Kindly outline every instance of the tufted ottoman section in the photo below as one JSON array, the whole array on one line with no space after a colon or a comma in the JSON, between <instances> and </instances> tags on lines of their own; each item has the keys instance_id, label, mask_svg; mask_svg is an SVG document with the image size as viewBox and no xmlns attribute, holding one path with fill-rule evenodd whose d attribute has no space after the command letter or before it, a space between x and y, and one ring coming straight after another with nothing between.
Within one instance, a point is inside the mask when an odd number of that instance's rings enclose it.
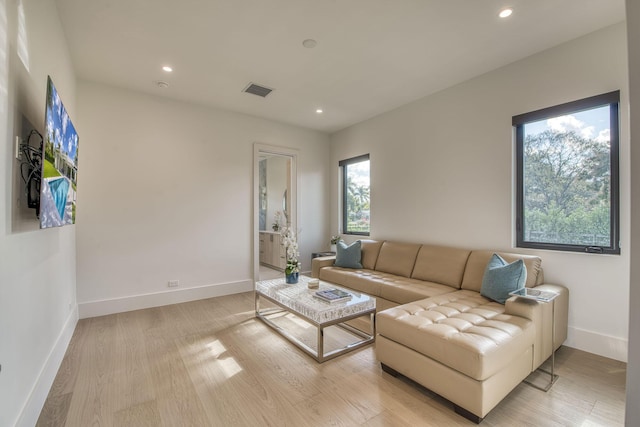
<instances>
[{"instance_id":1,"label":"tufted ottoman section","mask_svg":"<svg viewBox=\"0 0 640 427\"><path fill-rule=\"evenodd\" d=\"M407 347L478 381L482 381L490 377L511 363L515 358L520 357L533 345L535 331L531 321L521 317L504 314L504 306L486 299L474 291L460 290L391 308L378 313L376 317L376 325L378 334Z\"/></svg>"}]
</instances>

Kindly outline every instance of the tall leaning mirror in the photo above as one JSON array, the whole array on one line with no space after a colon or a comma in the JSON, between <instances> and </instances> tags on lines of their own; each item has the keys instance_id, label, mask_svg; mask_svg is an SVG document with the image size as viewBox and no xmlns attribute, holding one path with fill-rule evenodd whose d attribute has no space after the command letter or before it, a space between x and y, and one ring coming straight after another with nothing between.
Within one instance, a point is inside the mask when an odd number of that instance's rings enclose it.
<instances>
[{"instance_id":1,"label":"tall leaning mirror","mask_svg":"<svg viewBox=\"0 0 640 427\"><path fill-rule=\"evenodd\" d=\"M281 232L283 227L287 226L297 230L297 174L296 169L297 151L293 149L255 143L254 148L254 189L253 193L254 219L254 242L253 249L254 281L283 277L286 264L286 256L281 241Z\"/></svg>"}]
</instances>

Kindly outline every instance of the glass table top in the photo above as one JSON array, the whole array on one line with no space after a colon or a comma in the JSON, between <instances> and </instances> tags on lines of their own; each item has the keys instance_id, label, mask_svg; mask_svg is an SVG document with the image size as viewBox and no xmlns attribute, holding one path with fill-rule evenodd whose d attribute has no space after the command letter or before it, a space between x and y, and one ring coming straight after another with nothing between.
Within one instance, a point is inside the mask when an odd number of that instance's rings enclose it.
<instances>
[{"instance_id":1,"label":"glass table top","mask_svg":"<svg viewBox=\"0 0 640 427\"><path fill-rule=\"evenodd\" d=\"M309 289L307 284L310 278L305 276L300 276L298 284L287 284L284 277L276 279L256 282L256 292L272 299L292 310L319 324L335 321L339 319L356 315L360 313L364 314L373 310L375 311L376 303L375 298L363 293L341 287L331 283L320 281L319 288ZM314 296L317 291L335 288L343 290L353 295L351 299L338 302L328 302L321 300Z\"/></svg>"}]
</instances>

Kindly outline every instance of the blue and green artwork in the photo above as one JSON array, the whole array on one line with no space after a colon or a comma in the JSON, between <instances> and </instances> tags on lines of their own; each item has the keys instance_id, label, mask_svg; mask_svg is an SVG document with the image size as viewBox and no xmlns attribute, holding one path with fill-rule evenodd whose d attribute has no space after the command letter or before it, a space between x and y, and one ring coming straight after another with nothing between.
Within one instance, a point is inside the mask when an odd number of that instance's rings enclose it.
<instances>
[{"instance_id":1,"label":"blue and green artwork","mask_svg":"<svg viewBox=\"0 0 640 427\"><path fill-rule=\"evenodd\" d=\"M40 228L56 227L75 223L77 176L78 154L78 135L52 81L49 76L47 84L47 96L45 116L45 132L43 144L43 168L40 201Z\"/></svg>"}]
</instances>

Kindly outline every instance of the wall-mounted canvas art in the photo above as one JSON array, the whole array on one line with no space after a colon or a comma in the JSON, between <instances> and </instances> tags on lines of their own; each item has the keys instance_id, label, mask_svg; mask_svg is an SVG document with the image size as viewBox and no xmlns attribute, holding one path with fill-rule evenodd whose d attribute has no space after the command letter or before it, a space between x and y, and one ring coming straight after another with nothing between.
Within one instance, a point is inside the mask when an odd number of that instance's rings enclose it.
<instances>
[{"instance_id":1,"label":"wall-mounted canvas art","mask_svg":"<svg viewBox=\"0 0 640 427\"><path fill-rule=\"evenodd\" d=\"M45 228L61 226L75 223L78 153L78 135L50 77L47 82L47 92L45 118L45 132L43 144L43 165L40 200L40 227Z\"/></svg>"}]
</instances>

